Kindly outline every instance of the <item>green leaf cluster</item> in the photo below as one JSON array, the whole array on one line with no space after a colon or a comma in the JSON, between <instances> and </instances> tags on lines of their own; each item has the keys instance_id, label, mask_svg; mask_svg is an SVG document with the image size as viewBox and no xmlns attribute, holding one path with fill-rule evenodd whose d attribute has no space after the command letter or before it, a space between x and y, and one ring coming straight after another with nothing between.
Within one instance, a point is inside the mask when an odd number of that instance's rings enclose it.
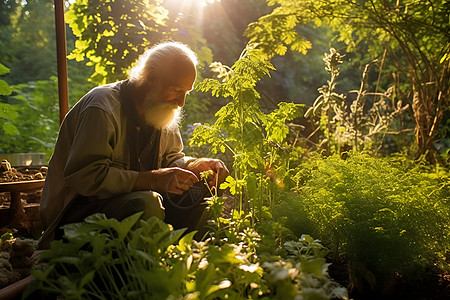
<instances>
[{"instance_id":1,"label":"green leaf cluster","mask_svg":"<svg viewBox=\"0 0 450 300\"><path fill-rule=\"evenodd\" d=\"M79 0L72 3L66 15L66 19L74 34L78 38L75 42L75 48L67 58L79 61L87 60L87 66L94 66L94 71L89 80L98 84L102 84L124 79L128 71L136 61L139 56L152 46L162 41L173 39L190 45L196 52L201 63L205 62L209 63L212 59L212 54L198 28L192 20L198 12L189 12L189 17L184 16L185 11L179 11L179 6L166 0L149 1L137 0L115 1L95 1Z\"/></svg>"},{"instance_id":2,"label":"green leaf cluster","mask_svg":"<svg viewBox=\"0 0 450 300\"><path fill-rule=\"evenodd\" d=\"M307 48L297 45L306 45L308 41L301 42L300 29L303 25L312 23L317 26L330 27L337 33L335 41L344 43L355 58L354 61L363 65L378 59L379 76L374 84L375 92L387 91L393 84L403 98L403 101L411 105L413 112L411 116L415 123L415 134L418 157L426 152L430 162L436 163L440 160L435 157L436 149L433 143L440 138L438 128L443 116L442 112L447 111L449 106L450 67L448 58L450 25L448 21L448 0L408 1L357 1L335 0L330 1L316 0L295 1L283 0L267 0L268 6L274 6L272 12L262 17L256 22L249 24L246 34L252 43L257 43L268 57L285 54L288 45L301 51ZM394 83L390 78L394 74Z\"/></svg>"},{"instance_id":3,"label":"green leaf cluster","mask_svg":"<svg viewBox=\"0 0 450 300\"><path fill-rule=\"evenodd\" d=\"M6 102L6 96L10 95L12 92L11 88L7 82L0 78L0 134L7 136L17 135L19 131L18 131L17 127L13 124L13 120L17 119L18 115L16 107ZM10 71L7 67L0 63L0 75L5 75Z\"/></svg>"},{"instance_id":4,"label":"green leaf cluster","mask_svg":"<svg viewBox=\"0 0 450 300\"><path fill-rule=\"evenodd\" d=\"M361 264L378 278L396 272L409 276L420 274L422 267L445 262L445 254L450 248L449 240L450 230L448 222L450 215L450 189L447 171L440 173L428 172L402 161L374 158L364 154L352 153L344 160L337 155L326 158L318 156L303 164L298 170L296 194L282 199L274 208L274 217L286 216L286 225L295 233L307 232L321 239L331 252L335 259L341 258Z\"/></svg>"},{"instance_id":5,"label":"green leaf cluster","mask_svg":"<svg viewBox=\"0 0 450 300\"><path fill-rule=\"evenodd\" d=\"M136 60L151 44L164 38L164 35L168 12L161 4L161 0L153 1L129 0L125 1L93 1L81 0L73 2L65 17L73 32L78 38L75 43L75 48L68 58L82 61L85 57L89 60L88 64L95 66L95 73L91 76L91 80L98 83L104 83L122 79L123 75Z\"/></svg>"},{"instance_id":6,"label":"green leaf cluster","mask_svg":"<svg viewBox=\"0 0 450 300\"><path fill-rule=\"evenodd\" d=\"M6 139L0 146L0 152L8 153L33 152L45 152L48 160L51 156L59 127L59 113L57 83L57 78L53 77L48 80L44 80L11 86L13 93L5 99L5 104L8 104L16 112L17 116L9 122L17 129L13 132L4 132Z\"/></svg>"},{"instance_id":7,"label":"green leaf cluster","mask_svg":"<svg viewBox=\"0 0 450 300\"><path fill-rule=\"evenodd\" d=\"M303 105L283 102L279 103L278 108L269 113L264 113L259 104L260 95L256 88L257 83L265 76L270 76L270 71L275 69L271 63L266 60L262 50L249 44L232 67L228 67L218 62L213 63L210 68L218 74L218 79L208 78L197 85L196 89L202 91L209 91L214 97L231 98L216 114L217 119L214 124L204 124L196 127L190 143L198 145L210 145L212 153L227 152L233 156L233 177L229 177L222 185L223 189L229 188L239 199L235 204L235 208L239 211L251 212L252 222L257 215L262 216L264 202L271 197L265 188L271 185L267 179L266 172L270 169L272 180L282 187L283 176L273 176L280 170L287 174L290 160L295 159L297 152L293 151L287 140L290 131L287 122L301 115Z\"/></svg>"},{"instance_id":8,"label":"green leaf cluster","mask_svg":"<svg viewBox=\"0 0 450 300\"><path fill-rule=\"evenodd\" d=\"M209 240L197 243L193 238L194 232L183 235L185 229L175 230L155 217L145 220L139 220L141 214L139 213L120 221L105 218L101 213L90 216L83 222L63 226L65 239L52 242L50 249L42 253L40 257L42 264L32 272L35 279L25 292L24 299L38 291L47 297L51 295L71 299L266 299L347 299L347 290L330 279L327 272L328 265L324 258L326 251L319 241L305 235L297 241L287 242L278 248L279 255L268 253L256 254L255 247L262 250L259 233L247 228L234 242L225 240ZM273 241L266 240L267 244L274 248Z\"/></svg>"},{"instance_id":9,"label":"green leaf cluster","mask_svg":"<svg viewBox=\"0 0 450 300\"><path fill-rule=\"evenodd\" d=\"M347 96L355 94L354 99L350 102L345 95L336 92L337 79L344 56L339 53L332 47L329 54L324 55L325 69L330 75L330 80L318 90L320 94L304 115L313 121L323 134L318 148L324 147L328 153L338 153L343 149L353 149L354 151L374 149L375 154L383 145L386 136L393 123L400 118L410 105L403 105L402 100L398 100L394 87L390 87L385 93L374 93L366 90L366 81L371 63L367 64L364 70L359 90L348 91ZM394 134L399 133L391 130L390 133Z\"/></svg>"},{"instance_id":10,"label":"green leaf cluster","mask_svg":"<svg viewBox=\"0 0 450 300\"><path fill-rule=\"evenodd\" d=\"M213 125L206 124L199 126L195 129L193 138L191 142L199 145L210 144L213 152L229 150L233 153L235 160L235 165L244 168L244 164L256 169L264 165L261 155L262 146L268 142L281 142L286 138L288 131L285 122L299 116L301 112L301 105L290 103L280 103L279 108L270 114L263 114L259 103L260 95L255 88L257 82L274 69L270 62L263 59L262 51L254 48L250 45L242 54L239 60L230 68L217 62L212 65L213 71L217 72L222 82L217 79L208 78L197 85L196 89L203 91L210 91L213 96L233 99L229 103L223 106L216 114L217 120Z\"/></svg>"},{"instance_id":11,"label":"green leaf cluster","mask_svg":"<svg viewBox=\"0 0 450 300\"><path fill-rule=\"evenodd\" d=\"M307 24L313 20L313 15L309 9L304 9L306 5L301 4L297 1L290 1L282 0L278 1L268 0L267 3L270 6L276 6L271 13L261 17L257 22L253 22L249 24L244 34L248 37L250 43L257 43L259 48L261 48L266 58L270 58L276 55L285 55L289 45L290 50L300 52L304 54L312 47L311 42L302 37L296 30L297 26L301 24Z\"/></svg>"},{"instance_id":12,"label":"green leaf cluster","mask_svg":"<svg viewBox=\"0 0 450 300\"><path fill-rule=\"evenodd\" d=\"M45 152L49 160L52 153L59 126L58 97L56 74L55 29L53 1L47 0L39 0L35 1L5 1L1 4L2 18L0 25L0 61L12 71L1 75L2 79L10 85L6 90L7 95L0 95L0 140L0 152L5 153L30 152ZM74 61L68 61L69 77L69 108L93 85L86 80L89 70L81 63ZM69 28L67 32L67 45L69 52L75 39ZM5 93L5 84L0 80L0 94ZM6 71L5 67L0 67L0 74Z\"/></svg>"}]
</instances>

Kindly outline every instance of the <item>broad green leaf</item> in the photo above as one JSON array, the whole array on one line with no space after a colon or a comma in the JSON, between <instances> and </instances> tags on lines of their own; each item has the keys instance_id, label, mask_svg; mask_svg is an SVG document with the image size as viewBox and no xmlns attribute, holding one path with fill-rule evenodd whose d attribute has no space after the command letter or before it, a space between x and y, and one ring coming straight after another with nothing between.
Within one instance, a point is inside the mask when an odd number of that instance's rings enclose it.
<instances>
[{"instance_id":1,"label":"broad green leaf","mask_svg":"<svg viewBox=\"0 0 450 300\"><path fill-rule=\"evenodd\" d=\"M55 267L55 266L53 263L51 266L50 264L47 268L32 270L31 272L35 279L43 281L45 281L48 277L53 271Z\"/></svg>"},{"instance_id":2,"label":"broad green leaf","mask_svg":"<svg viewBox=\"0 0 450 300\"><path fill-rule=\"evenodd\" d=\"M192 231L183 236L179 241L178 245L178 249L183 252L189 251L195 234L198 232L196 231Z\"/></svg>"},{"instance_id":3,"label":"broad green leaf","mask_svg":"<svg viewBox=\"0 0 450 300\"><path fill-rule=\"evenodd\" d=\"M17 118L18 116L18 114L16 110L16 107L10 104L0 102L0 118L6 119L9 120L13 120Z\"/></svg>"},{"instance_id":4,"label":"broad green leaf","mask_svg":"<svg viewBox=\"0 0 450 300\"><path fill-rule=\"evenodd\" d=\"M236 181L232 176L228 176L226 179L220 186L221 189L225 189L229 188L230 190L230 192L233 196L236 192L236 186L237 182Z\"/></svg>"},{"instance_id":5,"label":"broad green leaf","mask_svg":"<svg viewBox=\"0 0 450 300\"><path fill-rule=\"evenodd\" d=\"M93 280L94 280L94 276L96 272L94 269L93 271L89 272L83 276L80 282L80 287L84 287L85 285L89 283Z\"/></svg>"},{"instance_id":6,"label":"broad green leaf","mask_svg":"<svg viewBox=\"0 0 450 300\"><path fill-rule=\"evenodd\" d=\"M159 264L159 257L154 257L149 253L148 253L145 251L139 250L135 250L135 252L133 253L137 254L137 256L143 259L144 259L144 261L148 262L155 266Z\"/></svg>"},{"instance_id":7,"label":"broad green leaf","mask_svg":"<svg viewBox=\"0 0 450 300\"><path fill-rule=\"evenodd\" d=\"M5 66L4 65L0 63L0 75L4 75L10 72L10 69Z\"/></svg>"},{"instance_id":8,"label":"broad green leaf","mask_svg":"<svg viewBox=\"0 0 450 300\"><path fill-rule=\"evenodd\" d=\"M119 235L119 239L124 239L126 235L130 232L131 228L135 225L141 216L142 216L143 212L139 212L127 217L121 221L119 226L116 229Z\"/></svg>"},{"instance_id":9,"label":"broad green leaf","mask_svg":"<svg viewBox=\"0 0 450 300\"><path fill-rule=\"evenodd\" d=\"M305 259L301 259L301 270L306 273L310 273L313 274L319 278L324 276L323 272L323 268L326 263L326 259L325 258L317 257L319 258Z\"/></svg>"},{"instance_id":10,"label":"broad green leaf","mask_svg":"<svg viewBox=\"0 0 450 300\"><path fill-rule=\"evenodd\" d=\"M5 122L2 127L5 134L11 136L19 135L20 133L17 127L10 122Z\"/></svg>"},{"instance_id":11,"label":"broad green leaf","mask_svg":"<svg viewBox=\"0 0 450 300\"><path fill-rule=\"evenodd\" d=\"M0 79L0 95L9 95L13 92L12 91L10 87L4 80Z\"/></svg>"},{"instance_id":12,"label":"broad green leaf","mask_svg":"<svg viewBox=\"0 0 450 300\"><path fill-rule=\"evenodd\" d=\"M243 263L242 259L238 258L235 252L233 247L227 244L226 244L221 247L217 247L211 246L208 248L209 254L209 261L217 265L222 263L237 264Z\"/></svg>"},{"instance_id":13,"label":"broad green leaf","mask_svg":"<svg viewBox=\"0 0 450 300\"><path fill-rule=\"evenodd\" d=\"M66 264L76 265L80 263L81 259L78 257L59 257L52 260L55 262Z\"/></svg>"}]
</instances>

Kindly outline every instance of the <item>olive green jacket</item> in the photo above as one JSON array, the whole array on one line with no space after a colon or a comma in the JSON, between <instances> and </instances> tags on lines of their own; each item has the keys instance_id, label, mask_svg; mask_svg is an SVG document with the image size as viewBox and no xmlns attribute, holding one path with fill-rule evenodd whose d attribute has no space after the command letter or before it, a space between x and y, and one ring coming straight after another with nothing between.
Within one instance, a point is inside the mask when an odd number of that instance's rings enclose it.
<instances>
[{"instance_id":1,"label":"olive green jacket","mask_svg":"<svg viewBox=\"0 0 450 300\"><path fill-rule=\"evenodd\" d=\"M121 86L125 86L124 81L96 87L85 95L70 111L66 116L61 126L53 155L49 163L48 173L44 184L40 206L41 223L45 231L40 243L42 248L47 248L54 237L55 230L68 206L75 197L79 195L103 199L131 192L138 175L138 171L130 170L130 136L127 126L129 116L121 104ZM157 162L157 168L170 167L184 167L194 158L185 156L182 151L183 146L179 130L166 130L162 129L159 145L159 153L149 153L145 147L140 156L141 171L145 171L145 157L158 155Z\"/></svg>"}]
</instances>

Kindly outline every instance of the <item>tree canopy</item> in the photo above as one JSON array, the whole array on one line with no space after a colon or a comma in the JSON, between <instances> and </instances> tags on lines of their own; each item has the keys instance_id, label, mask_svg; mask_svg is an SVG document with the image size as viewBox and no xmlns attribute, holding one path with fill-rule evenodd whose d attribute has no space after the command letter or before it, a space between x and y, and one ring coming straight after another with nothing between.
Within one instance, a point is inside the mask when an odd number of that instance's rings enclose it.
<instances>
[{"instance_id":1,"label":"tree canopy","mask_svg":"<svg viewBox=\"0 0 450 300\"><path fill-rule=\"evenodd\" d=\"M156 0L98 1L79 0L66 3L67 36L69 52L69 88L71 103L75 103L89 88L97 84L124 79L127 72L142 52L158 42L171 39L187 43L198 53L200 60L199 79L214 76L208 66L215 61L232 66L247 45L258 48L260 59L271 61L276 70L269 71L271 76L262 79L257 85L263 110L275 109L281 99L311 105L321 94L320 89L326 75L321 56L331 47L344 54L344 62L340 67L340 76L336 80L336 92L342 93L347 101L351 101L353 90L358 90L363 71L369 63L362 91L374 98L365 97L363 107L370 108L385 93L389 91L394 102L410 105L397 125L415 129L416 154L429 156L430 161L436 160L436 142L446 138L449 126L445 117L449 110L450 25L448 21L449 7L447 0L404 1L370 0L334 0L330 1L316 0L295 1L285 0L210 1L204 6L198 1ZM0 60L11 71L3 76L12 87L12 95L1 98L3 103L21 103L17 96L26 90L20 85L42 80L52 82L51 76L56 76L54 40L53 6L50 0L27 1L21 2L6 0L0 2L3 16L0 25L1 44ZM223 104L222 99L214 99L208 95L194 93L186 109L193 118L210 118ZM43 86L32 83L33 88Z\"/></svg>"}]
</instances>

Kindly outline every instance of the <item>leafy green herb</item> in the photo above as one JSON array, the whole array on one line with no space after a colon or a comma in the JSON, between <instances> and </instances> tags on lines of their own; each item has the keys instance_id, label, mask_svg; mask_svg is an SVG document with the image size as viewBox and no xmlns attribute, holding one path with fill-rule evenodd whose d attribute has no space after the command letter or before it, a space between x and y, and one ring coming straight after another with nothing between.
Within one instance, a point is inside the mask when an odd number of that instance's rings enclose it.
<instances>
[{"instance_id":1,"label":"leafy green herb","mask_svg":"<svg viewBox=\"0 0 450 300\"><path fill-rule=\"evenodd\" d=\"M266 114L262 111L259 102L260 95L256 89L256 83L275 69L270 62L266 60L262 51L252 45L248 45L241 55L239 59L231 68L216 62L211 65L212 70L218 74L218 79L206 79L198 84L196 88L201 91L210 91L213 96L233 99L216 113L217 120L213 125L205 124L196 127L191 142L199 146L207 144L213 153L222 152L230 152L234 159L233 166L233 176L229 176L220 188L229 190L236 198L234 206L238 213L232 213L232 219L228 225L238 227L241 222L234 222L234 217L239 217L249 218L251 223L255 223L262 218L264 206L270 205L274 186L270 184L271 180L284 187L283 176L289 168L289 162L298 152L287 150L292 148L285 140L289 133L288 121L300 116L303 105L281 102L273 112Z\"/></svg>"},{"instance_id":2,"label":"leafy green herb","mask_svg":"<svg viewBox=\"0 0 450 300\"><path fill-rule=\"evenodd\" d=\"M320 243L307 236L296 242L287 243L284 250L280 247L279 252L284 256L274 256L267 253L255 254L261 241L257 233L249 229L239 236L240 243L229 243L225 239L200 242L193 240L194 232L184 235L184 229L175 231L168 225L154 217L147 220L139 220L141 213L130 216L120 222L114 219L107 219L101 214L96 214L89 217L82 223L64 225L64 239L51 243L51 248L41 254L41 260L47 263L46 267L33 271L35 279L24 294L25 298L37 290L46 295L56 295L68 299L258 299L293 299L300 296L304 299L347 299L346 290L330 279Z\"/></svg>"}]
</instances>

